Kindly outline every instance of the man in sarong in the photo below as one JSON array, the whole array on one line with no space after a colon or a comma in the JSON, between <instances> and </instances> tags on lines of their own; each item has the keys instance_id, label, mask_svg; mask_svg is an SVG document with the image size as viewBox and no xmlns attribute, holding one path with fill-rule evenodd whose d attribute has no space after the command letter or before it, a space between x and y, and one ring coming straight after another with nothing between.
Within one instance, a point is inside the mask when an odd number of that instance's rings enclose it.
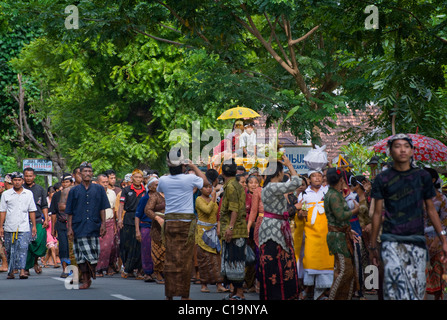
<instances>
[{"instance_id":1,"label":"man in sarong","mask_svg":"<svg viewBox=\"0 0 447 320\"><path fill-rule=\"evenodd\" d=\"M3 192L0 203L0 237L4 239L4 244L6 249L8 263L9 261L7 279L14 279L14 269L19 270L19 275L20 279L27 279L28 275L26 274L25 269L27 255L29 242L31 237L35 237L37 232L35 217L36 207L32 192L23 188L23 174L19 172L15 172L10 174L13 187Z\"/></svg>"},{"instance_id":2,"label":"man in sarong","mask_svg":"<svg viewBox=\"0 0 447 320\"><path fill-rule=\"evenodd\" d=\"M47 238L46 229L49 223L47 195L46 191L39 185L35 184L35 174L34 169L29 167L24 169L23 176L24 174L24 188L30 190L33 194L33 196L37 210L35 216L37 233L35 238L33 238L28 247L28 252L26 265L25 269L29 276L29 269L33 268L37 274L41 274L42 270L38 263L38 258L46 255L46 249L47 251L46 242Z\"/></svg>"},{"instance_id":3,"label":"man in sarong","mask_svg":"<svg viewBox=\"0 0 447 320\"><path fill-rule=\"evenodd\" d=\"M81 184L74 187L69 192L66 204L65 212L68 216L68 237L73 239L73 247L76 260L82 276L82 284L78 289L88 289L91 284L91 278L96 279L96 265L98 261L100 251L99 236L103 237L106 233L106 226L105 209L111 208L103 186L92 183L93 170L91 164L85 162L81 164L80 169L82 180Z\"/></svg>"},{"instance_id":4,"label":"man in sarong","mask_svg":"<svg viewBox=\"0 0 447 320\"><path fill-rule=\"evenodd\" d=\"M115 235L117 231L116 221L116 217L114 209L116 199L116 195L115 190L109 189L109 185L108 176L105 174L100 174L97 178L98 183L103 186L106 192L109 202L110 206L111 207L105 210L106 226L106 235L100 238L100 253L99 260L97 266L98 276L103 276L103 271L106 271L108 275L112 275L116 262L116 254L117 246L115 240Z\"/></svg>"},{"instance_id":5,"label":"man in sarong","mask_svg":"<svg viewBox=\"0 0 447 320\"><path fill-rule=\"evenodd\" d=\"M142 269L141 256L141 245L139 241L137 241L135 226L135 214L139 203L146 193L146 189L142 183L143 179L143 172L138 169L134 169L131 178L132 182L131 185L124 187L120 196L120 202L117 215L118 219L117 226L120 231L120 241L119 250L124 269L121 275L124 279L134 275L134 270L138 270L135 278L140 280L144 278Z\"/></svg>"},{"instance_id":6,"label":"man in sarong","mask_svg":"<svg viewBox=\"0 0 447 320\"><path fill-rule=\"evenodd\" d=\"M412 139L404 134L398 134L389 139L388 144L390 154L394 161L392 167L382 172L375 178L372 191L372 196L375 200L375 208L372 220L372 226L370 254L374 264L378 266L379 250L377 240L379 231L383 219L383 226L381 240L381 256L384 267L384 300L423 300L426 287L426 277L425 273L427 258L427 252L424 233L424 215L423 206L426 205L427 213L442 243L442 262L447 261L447 247L446 232L442 228L440 220L433 203L432 198L436 195L430 174L424 170L412 165L413 159L414 147ZM385 213L382 217L382 209L385 204Z\"/></svg>"},{"instance_id":7,"label":"man in sarong","mask_svg":"<svg viewBox=\"0 0 447 320\"><path fill-rule=\"evenodd\" d=\"M190 285L193 263L193 250L195 242L195 220L193 198L193 192L194 188L202 189L203 185L208 183L205 174L195 165L190 161L185 159L182 154L181 149L172 149L167 156L167 163L171 175L160 177L157 191L164 194L166 204L165 211L165 219L162 232L166 249L165 256L165 267L164 271L165 281L165 295L168 300L172 300L174 296L180 296L184 300L189 299ZM184 174L188 165L196 174Z\"/></svg>"}]
</instances>

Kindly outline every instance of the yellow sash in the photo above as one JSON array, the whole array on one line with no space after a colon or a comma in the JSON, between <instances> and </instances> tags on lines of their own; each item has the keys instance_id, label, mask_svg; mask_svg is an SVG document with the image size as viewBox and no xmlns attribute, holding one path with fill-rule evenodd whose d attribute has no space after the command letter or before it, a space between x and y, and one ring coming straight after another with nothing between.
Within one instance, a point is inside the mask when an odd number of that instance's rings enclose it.
<instances>
[{"instance_id":1,"label":"yellow sash","mask_svg":"<svg viewBox=\"0 0 447 320\"><path fill-rule=\"evenodd\" d=\"M299 262L300 256L304 235L304 231L305 219L299 219L297 213L294 218L295 226L293 232L294 250L297 263Z\"/></svg>"},{"instance_id":2,"label":"yellow sash","mask_svg":"<svg viewBox=\"0 0 447 320\"><path fill-rule=\"evenodd\" d=\"M308 221L305 222L304 229L305 242L303 263L304 269L325 270L332 270L334 267L334 256L330 255L327 243L328 224L326 215L324 213L324 201L308 203Z\"/></svg>"},{"instance_id":3,"label":"yellow sash","mask_svg":"<svg viewBox=\"0 0 447 320\"><path fill-rule=\"evenodd\" d=\"M314 225L316 221L317 215L318 214L320 214L321 215L325 213L324 210L324 201L318 201L320 202L315 202L307 203L308 207L308 217L310 214L311 219L310 220L311 225Z\"/></svg>"}]
</instances>

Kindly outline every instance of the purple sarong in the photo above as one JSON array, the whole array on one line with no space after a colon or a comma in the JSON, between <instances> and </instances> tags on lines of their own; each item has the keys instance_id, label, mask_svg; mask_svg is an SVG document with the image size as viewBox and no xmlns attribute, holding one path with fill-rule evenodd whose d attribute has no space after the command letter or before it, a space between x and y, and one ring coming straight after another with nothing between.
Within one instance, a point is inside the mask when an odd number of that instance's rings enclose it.
<instances>
[{"instance_id":1,"label":"purple sarong","mask_svg":"<svg viewBox=\"0 0 447 320\"><path fill-rule=\"evenodd\" d=\"M114 224L115 224L113 219L107 219L106 222L106 233L104 237L99 237L100 243L100 253L97 266L97 271L107 271L108 266L115 266L117 245L116 245L114 229L115 228Z\"/></svg>"},{"instance_id":2,"label":"purple sarong","mask_svg":"<svg viewBox=\"0 0 447 320\"><path fill-rule=\"evenodd\" d=\"M153 273L154 269L153 260L152 261L151 250L151 228L143 227L140 228L141 236L141 254L142 268L145 274L149 275Z\"/></svg>"}]
</instances>

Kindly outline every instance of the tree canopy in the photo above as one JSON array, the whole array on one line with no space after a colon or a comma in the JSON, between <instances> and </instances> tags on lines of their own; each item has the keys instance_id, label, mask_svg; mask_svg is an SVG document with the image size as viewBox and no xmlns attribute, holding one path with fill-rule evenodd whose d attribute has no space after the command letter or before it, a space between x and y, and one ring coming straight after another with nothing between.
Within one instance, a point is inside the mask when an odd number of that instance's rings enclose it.
<instances>
[{"instance_id":1,"label":"tree canopy","mask_svg":"<svg viewBox=\"0 0 447 320\"><path fill-rule=\"evenodd\" d=\"M201 129L230 127L230 123L215 121L221 112L233 106L242 105L264 113L268 118L267 124L282 122L282 127L303 140L310 131L313 142L318 142L322 133L331 131L338 116L352 110L361 110L370 104L377 104L382 112L369 120L372 127L378 127L383 137L394 131L420 132L446 141L446 98L447 20L445 12L447 1L377 1L379 29L365 29L365 7L371 3L364 1L223 0L209 1L188 0L184 1L52 1L39 0L35 1L0 1L1 47L9 49L0 56L7 72L0 68L0 81L2 85L0 113L9 114L20 107L11 93L18 93L17 73L22 75L25 98L24 109L30 121L33 134L42 146L50 148L49 131L55 141L50 153L60 160L61 170L74 167L87 158L92 161L98 172L112 167L122 174L132 167L162 167L165 152L169 149L169 132L176 128L191 129L192 120L200 120ZM79 14L79 29L66 29L65 22L71 13L64 10L70 5L75 5ZM3 142L15 147L26 147L16 142L17 130L12 130ZM358 137L363 133L350 129L349 136ZM27 142L27 153L37 148Z\"/></svg>"}]
</instances>

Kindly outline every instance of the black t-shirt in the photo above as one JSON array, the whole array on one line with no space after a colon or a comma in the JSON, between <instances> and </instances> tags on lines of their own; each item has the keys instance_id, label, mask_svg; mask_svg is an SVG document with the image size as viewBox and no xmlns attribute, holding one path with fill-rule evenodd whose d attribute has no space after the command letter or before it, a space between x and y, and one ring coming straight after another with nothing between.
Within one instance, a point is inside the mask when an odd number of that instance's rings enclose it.
<instances>
[{"instance_id":1,"label":"black t-shirt","mask_svg":"<svg viewBox=\"0 0 447 320\"><path fill-rule=\"evenodd\" d=\"M412 168L407 171L398 171L392 168L380 173L375 179L372 189L372 198L379 199L384 199L385 207L385 213L383 227L383 234L392 234L405 236L412 235L424 235L424 201L430 199L436 195L435 189L431 180L431 175L425 170L418 168Z\"/></svg>"},{"instance_id":2,"label":"black t-shirt","mask_svg":"<svg viewBox=\"0 0 447 320\"><path fill-rule=\"evenodd\" d=\"M59 213L58 204L60 200L61 196L61 192L60 190L55 193L54 193L49 209L49 214L55 214L57 215Z\"/></svg>"},{"instance_id":3,"label":"black t-shirt","mask_svg":"<svg viewBox=\"0 0 447 320\"><path fill-rule=\"evenodd\" d=\"M123 220L123 224L128 225L134 225L135 215L139 201L146 193L144 187L137 189L132 185L124 188L121 193L120 202L124 204L123 208L125 212L124 218Z\"/></svg>"},{"instance_id":4,"label":"black t-shirt","mask_svg":"<svg viewBox=\"0 0 447 320\"><path fill-rule=\"evenodd\" d=\"M37 209L35 213L36 224L42 224L44 218L43 214L42 209L48 208L48 205L46 193L44 189L39 185L35 184L31 186L31 187L25 184L24 183L23 187L31 191L32 191L34 199L35 204Z\"/></svg>"}]
</instances>

